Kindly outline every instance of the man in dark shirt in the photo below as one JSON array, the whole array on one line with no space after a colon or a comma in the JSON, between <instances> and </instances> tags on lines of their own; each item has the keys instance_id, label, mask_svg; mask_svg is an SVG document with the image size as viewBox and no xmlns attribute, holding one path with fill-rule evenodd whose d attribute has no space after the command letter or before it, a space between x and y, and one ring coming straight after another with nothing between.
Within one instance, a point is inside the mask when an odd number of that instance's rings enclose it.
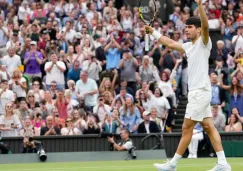
<instances>
[{"instance_id":1,"label":"man in dark shirt","mask_svg":"<svg viewBox=\"0 0 243 171\"><path fill-rule=\"evenodd\" d=\"M148 133L146 134L153 133L159 133L160 131L158 126L154 121L150 121L150 112L148 111L144 111L143 113L143 117L144 121L143 122L139 124L138 129L138 133Z\"/></svg>"},{"instance_id":2,"label":"man in dark shirt","mask_svg":"<svg viewBox=\"0 0 243 171\"><path fill-rule=\"evenodd\" d=\"M104 71L106 68L106 57L105 53L104 48L106 44L107 43L106 38L102 37L101 36L100 41L101 46L96 49L95 53L97 60L99 60L101 62L102 68Z\"/></svg>"},{"instance_id":3,"label":"man in dark shirt","mask_svg":"<svg viewBox=\"0 0 243 171\"><path fill-rule=\"evenodd\" d=\"M42 33L46 32L45 33L47 32L49 34L50 38L50 40L56 40L56 30L52 28L53 26L53 25L52 21L47 21L46 24L46 28L42 29L41 32Z\"/></svg>"},{"instance_id":4,"label":"man in dark shirt","mask_svg":"<svg viewBox=\"0 0 243 171\"><path fill-rule=\"evenodd\" d=\"M84 130L83 133L84 134L98 134L100 133L100 129L95 120L95 117L93 115L89 115L87 121L87 125Z\"/></svg>"},{"instance_id":5,"label":"man in dark shirt","mask_svg":"<svg viewBox=\"0 0 243 171\"><path fill-rule=\"evenodd\" d=\"M48 116L46 119L46 127L41 128L40 135L48 136L51 135L60 135L60 129L58 128L53 126L53 118L52 116Z\"/></svg>"}]
</instances>

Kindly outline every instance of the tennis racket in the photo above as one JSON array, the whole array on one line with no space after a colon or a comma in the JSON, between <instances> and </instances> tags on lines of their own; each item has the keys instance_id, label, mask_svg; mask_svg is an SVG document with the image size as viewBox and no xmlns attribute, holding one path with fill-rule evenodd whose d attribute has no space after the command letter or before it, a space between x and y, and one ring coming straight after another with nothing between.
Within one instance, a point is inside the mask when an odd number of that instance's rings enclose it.
<instances>
[{"instance_id":1,"label":"tennis racket","mask_svg":"<svg viewBox=\"0 0 243 171\"><path fill-rule=\"evenodd\" d=\"M142 21L147 25L151 26L155 19L157 11L156 12L157 8L156 10L156 4L155 0L139 0L139 14ZM148 52L149 50L149 30L145 30L146 33L145 38L145 51Z\"/></svg>"}]
</instances>

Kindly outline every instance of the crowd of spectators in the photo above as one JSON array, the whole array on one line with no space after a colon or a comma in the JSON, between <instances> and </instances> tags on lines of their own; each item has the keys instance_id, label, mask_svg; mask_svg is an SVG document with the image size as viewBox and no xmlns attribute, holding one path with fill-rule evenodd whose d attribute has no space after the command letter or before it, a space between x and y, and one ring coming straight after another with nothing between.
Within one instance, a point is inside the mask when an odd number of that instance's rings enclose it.
<instances>
[{"instance_id":1,"label":"crowd of spectators","mask_svg":"<svg viewBox=\"0 0 243 171\"><path fill-rule=\"evenodd\" d=\"M23 0L0 0L0 78L1 84L0 97L0 129L2 136L35 136L97 134L101 132L112 133L120 133L122 129L127 129L132 133L172 132L180 96L187 96L187 62L185 54L170 49L161 45L151 35L150 52L144 53L144 39L145 33L144 24L139 18L138 7L131 8L125 5L117 9L113 0L56 0ZM217 48L212 50L211 59L215 65L211 65L209 73L212 85L212 111L215 124L219 131L242 131L243 111L243 0L225 0L219 1L213 0L203 1L209 19L210 27L214 29L221 29L222 39L217 41ZM188 41L184 33L185 21L191 16L198 16L198 10L195 2L191 0L175 1L174 12L169 15L168 21L164 22L157 16L153 25L154 29L180 43Z\"/></svg>"}]
</instances>

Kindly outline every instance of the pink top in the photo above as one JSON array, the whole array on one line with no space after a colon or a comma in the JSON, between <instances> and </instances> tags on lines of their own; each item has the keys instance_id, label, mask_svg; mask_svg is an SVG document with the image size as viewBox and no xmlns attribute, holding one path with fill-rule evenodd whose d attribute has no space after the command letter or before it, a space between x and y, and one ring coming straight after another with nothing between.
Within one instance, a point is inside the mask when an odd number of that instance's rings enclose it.
<instances>
[{"instance_id":1,"label":"pink top","mask_svg":"<svg viewBox=\"0 0 243 171\"><path fill-rule=\"evenodd\" d=\"M56 104L57 110L58 108L59 118L66 120L68 116L68 104L65 104L65 102L63 103L57 102Z\"/></svg>"}]
</instances>

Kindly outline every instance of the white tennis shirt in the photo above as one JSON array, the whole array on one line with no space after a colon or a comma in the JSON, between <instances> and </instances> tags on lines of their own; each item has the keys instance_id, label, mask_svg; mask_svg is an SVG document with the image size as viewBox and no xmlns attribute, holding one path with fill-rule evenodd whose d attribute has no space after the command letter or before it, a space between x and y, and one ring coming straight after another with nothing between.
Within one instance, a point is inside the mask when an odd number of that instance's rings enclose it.
<instances>
[{"instance_id":1,"label":"white tennis shirt","mask_svg":"<svg viewBox=\"0 0 243 171\"><path fill-rule=\"evenodd\" d=\"M189 42L182 44L182 48L183 48L186 54L188 62L188 87L189 91L203 88L207 90L211 91L211 85L208 73L209 67L208 61L212 47L212 43L210 37L207 45L204 45L204 44L200 36L199 38L195 43Z\"/></svg>"}]
</instances>

